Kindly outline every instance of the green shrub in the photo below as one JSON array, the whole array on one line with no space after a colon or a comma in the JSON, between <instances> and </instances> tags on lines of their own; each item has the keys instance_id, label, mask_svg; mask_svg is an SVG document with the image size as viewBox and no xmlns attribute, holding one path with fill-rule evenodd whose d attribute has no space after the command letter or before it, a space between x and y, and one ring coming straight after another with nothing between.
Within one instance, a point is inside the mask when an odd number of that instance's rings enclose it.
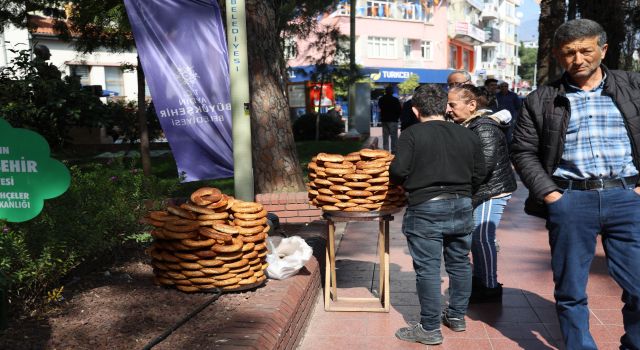
<instances>
[{"instance_id":1,"label":"green shrub","mask_svg":"<svg viewBox=\"0 0 640 350\"><path fill-rule=\"evenodd\" d=\"M121 160L108 165L93 164L84 168L76 166L71 167L72 180L69 190L60 197L46 201L43 212L33 220L18 224L0 224L0 270L6 274L11 284L9 291L11 310L22 311L39 307L49 291L56 287L60 280L78 265L109 253L111 249L131 240L139 242L149 238L144 226L139 223L139 219L147 210L144 204L147 200L154 200L158 203L177 186L177 180L169 185L165 180L162 185L156 177L144 178L141 170L127 167Z\"/></svg>"},{"instance_id":2,"label":"green shrub","mask_svg":"<svg viewBox=\"0 0 640 350\"><path fill-rule=\"evenodd\" d=\"M295 141L311 140L315 140L316 128L316 114L311 113L303 115L296 119L293 125L293 130ZM344 131L344 122L339 118L334 118L326 114L320 114L319 129L320 129L319 136L319 140L330 140L335 139L338 135Z\"/></svg>"}]
</instances>

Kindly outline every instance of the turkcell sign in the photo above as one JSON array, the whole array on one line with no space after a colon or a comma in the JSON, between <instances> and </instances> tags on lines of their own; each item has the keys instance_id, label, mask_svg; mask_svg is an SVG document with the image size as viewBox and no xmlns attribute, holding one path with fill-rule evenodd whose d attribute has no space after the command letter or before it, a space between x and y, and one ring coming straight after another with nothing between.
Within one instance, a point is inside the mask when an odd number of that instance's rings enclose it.
<instances>
[{"instance_id":1,"label":"turkcell sign","mask_svg":"<svg viewBox=\"0 0 640 350\"><path fill-rule=\"evenodd\" d=\"M227 46L219 7L214 0L124 0L139 55L156 112L177 164L179 174L183 182L232 177L233 173L233 158L231 128L231 108L229 72Z\"/></svg>"}]
</instances>

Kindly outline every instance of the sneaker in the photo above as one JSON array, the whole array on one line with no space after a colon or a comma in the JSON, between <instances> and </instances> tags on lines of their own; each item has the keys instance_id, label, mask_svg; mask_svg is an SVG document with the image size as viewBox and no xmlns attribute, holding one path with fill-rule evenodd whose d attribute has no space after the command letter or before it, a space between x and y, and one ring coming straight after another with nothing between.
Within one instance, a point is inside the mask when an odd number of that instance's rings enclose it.
<instances>
[{"instance_id":1,"label":"sneaker","mask_svg":"<svg viewBox=\"0 0 640 350\"><path fill-rule=\"evenodd\" d=\"M397 330L395 334L398 339L410 342L417 342L428 345L437 345L443 343L443 337L441 333L440 329L437 329L429 331L424 330L424 329L420 323L409 323L409 327L404 327Z\"/></svg>"},{"instance_id":2,"label":"sneaker","mask_svg":"<svg viewBox=\"0 0 640 350\"><path fill-rule=\"evenodd\" d=\"M456 332L461 332L466 330L466 322L464 318L457 318L449 317L446 312L443 312L442 317L442 323L453 331Z\"/></svg>"},{"instance_id":3,"label":"sneaker","mask_svg":"<svg viewBox=\"0 0 640 350\"><path fill-rule=\"evenodd\" d=\"M497 287L493 288L489 288L482 285L473 285L471 295L469 301L470 304L487 303L501 303L502 299L502 284L499 283Z\"/></svg>"}]
</instances>

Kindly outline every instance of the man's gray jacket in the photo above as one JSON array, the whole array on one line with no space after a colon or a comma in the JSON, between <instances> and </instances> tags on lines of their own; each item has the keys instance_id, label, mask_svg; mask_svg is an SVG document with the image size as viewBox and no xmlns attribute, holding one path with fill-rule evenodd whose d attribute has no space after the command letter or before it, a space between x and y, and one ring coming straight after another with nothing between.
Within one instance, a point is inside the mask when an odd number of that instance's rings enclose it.
<instances>
[{"instance_id":1,"label":"man's gray jacket","mask_svg":"<svg viewBox=\"0 0 640 350\"><path fill-rule=\"evenodd\" d=\"M545 195L560 188L553 181L551 176L556 169L561 159L564 149L564 143L570 117L570 108L565 86L568 76L566 72L560 80L531 92L527 97L521 110L513 135L511 147L511 155L512 161L521 179L530 192L525 205L525 212L531 215L546 217L546 207L543 201ZM630 140L634 165L640 170L640 73L612 70L601 65L606 77L603 93L610 96L622 114Z\"/></svg>"}]
</instances>

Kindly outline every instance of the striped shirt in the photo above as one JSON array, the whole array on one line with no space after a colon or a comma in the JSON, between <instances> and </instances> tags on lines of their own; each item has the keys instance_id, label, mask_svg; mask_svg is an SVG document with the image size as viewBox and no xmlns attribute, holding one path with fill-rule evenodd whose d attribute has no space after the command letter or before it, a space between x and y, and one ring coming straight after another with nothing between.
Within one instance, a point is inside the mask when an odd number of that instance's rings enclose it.
<instances>
[{"instance_id":1,"label":"striped shirt","mask_svg":"<svg viewBox=\"0 0 640 350\"><path fill-rule=\"evenodd\" d=\"M603 95L604 82L606 78L606 74L600 84L589 92L567 83L567 91L566 96L569 100L570 106L570 117L564 145L564 151L559 164L553 175L560 178L578 180L598 178L612 178L632 176L639 173L632 161L632 155L629 137L624 122L623 117L610 96Z\"/></svg>"}]
</instances>

